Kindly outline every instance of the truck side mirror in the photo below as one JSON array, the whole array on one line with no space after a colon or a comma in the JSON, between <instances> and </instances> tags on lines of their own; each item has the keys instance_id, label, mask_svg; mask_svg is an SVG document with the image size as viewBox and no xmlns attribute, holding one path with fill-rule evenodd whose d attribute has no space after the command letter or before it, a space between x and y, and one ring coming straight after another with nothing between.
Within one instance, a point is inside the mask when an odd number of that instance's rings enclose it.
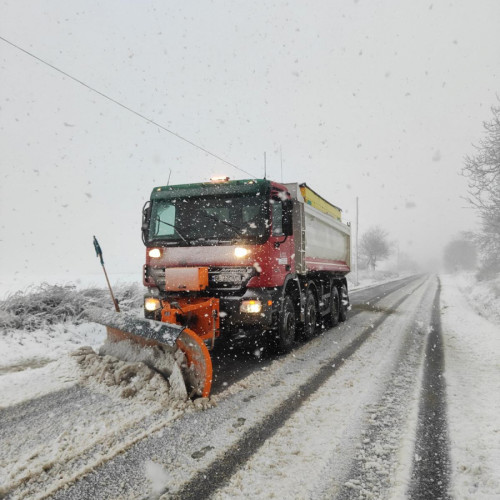
<instances>
[{"instance_id":1,"label":"truck side mirror","mask_svg":"<svg viewBox=\"0 0 500 500\"><path fill-rule=\"evenodd\" d=\"M142 237L143 243L146 245L147 236L149 228L149 225L151 217L151 213L152 209L150 200L149 201L145 203L145 204L142 211L142 226L141 224Z\"/></svg>"},{"instance_id":2,"label":"truck side mirror","mask_svg":"<svg viewBox=\"0 0 500 500\"><path fill-rule=\"evenodd\" d=\"M282 203L283 208L282 225L283 229L283 233L285 236L289 236L293 235L293 221L292 216L293 204L292 200L284 200Z\"/></svg>"}]
</instances>

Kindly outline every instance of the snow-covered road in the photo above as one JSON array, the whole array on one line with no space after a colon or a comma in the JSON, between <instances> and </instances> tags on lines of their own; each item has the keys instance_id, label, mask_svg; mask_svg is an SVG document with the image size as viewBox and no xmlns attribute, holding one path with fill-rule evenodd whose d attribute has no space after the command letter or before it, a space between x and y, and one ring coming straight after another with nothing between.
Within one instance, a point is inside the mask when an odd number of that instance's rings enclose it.
<instances>
[{"instance_id":1,"label":"snow-covered road","mask_svg":"<svg viewBox=\"0 0 500 500\"><path fill-rule=\"evenodd\" d=\"M459 390L460 374L459 363L466 363L467 353L461 347L463 329L456 325L449 337L450 308L461 298L453 295L453 283L444 282L444 317L440 316L438 280L434 277L413 277L352 293L353 308L347 322L297 346L289 355L273 359L250 359L238 371L238 361L218 364L215 406L204 411L190 403L163 405L122 398L114 391L96 384L83 387L76 384L0 411L0 459L2 487L8 498L211 498L403 498L411 492L412 498L446 498L449 491L457 498L470 498L466 492L475 492L475 498L494 498L500 491L492 460L497 456L490 449L498 443L498 426L492 417L499 404L490 402L489 413L482 416L477 398L473 417L488 424L490 447L481 431L467 426L459 416L460 406L467 410L467 400L478 387L469 383L464 394ZM484 446L475 459L484 469L477 472L468 453L474 447L471 439L479 439ZM435 385L445 378L447 387L440 391ZM489 346L499 345L490 331ZM457 432L464 434L465 442L459 441ZM443 335L443 349L438 345Z\"/></svg>"}]
</instances>

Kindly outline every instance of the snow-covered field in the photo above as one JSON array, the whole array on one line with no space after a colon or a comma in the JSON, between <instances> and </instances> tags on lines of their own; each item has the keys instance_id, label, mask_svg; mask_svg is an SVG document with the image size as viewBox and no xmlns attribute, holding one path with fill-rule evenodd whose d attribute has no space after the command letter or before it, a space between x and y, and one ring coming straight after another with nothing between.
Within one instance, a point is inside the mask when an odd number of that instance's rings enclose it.
<instances>
[{"instance_id":1,"label":"snow-covered field","mask_svg":"<svg viewBox=\"0 0 500 500\"><path fill-rule=\"evenodd\" d=\"M98 305L111 308L112 304L107 291L102 288L86 287L81 284L63 284L51 285L45 283L29 287L23 292L19 291L9 294L4 301L0 302L0 353L0 408L22 402L78 382L78 370L69 353L82 346L88 345L97 349L105 340L105 327L87 322L81 318L82 311L87 307ZM124 310L134 310L140 316L143 294L141 285L122 283L115 284L115 292Z\"/></svg>"},{"instance_id":2,"label":"snow-covered field","mask_svg":"<svg viewBox=\"0 0 500 500\"><path fill-rule=\"evenodd\" d=\"M251 497L256 498L325 498L338 491L353 498L402 498L409 486L417 416L422 343L430 324L421 319L432 306L433 294L429 284L403 303L401 314L392 314L367 343L314 394L217 493L217 498ZM70 470L75 478L87 473L157 430L160 434L173 422L197 409L170 397L147 402L144 395L160 389L147 372L125 370L143 389L134 397L123 397L123 387L103 384L104 377L87 377L71 352L87 344L96 348L105 340L104 328L81 321L77 305L72 316L65 308L57 318L34 289L38 308L20 324L13 316L12 303L1 302L0 313L0 409L6 417L10 411L26 411L26 429L39 424L53 440L47 442L42 432L39 440L21 443L16 436L2 435L0 485L6 491L26 481L28 485L20 496L38 498L38 484L44 484L45 495L72 479L60 476ZM454 498L500 498L500 363L500 280L476 283L473 275L442 275L441 280L441 326L444 343L448 422L451 464L450 488ZM237 438L238 428L258 423L259 415L272 408L311 372L297 372L297 358L303 359L304 370L312 369L318 359L327 358L328 337L319 336L287 357L274 361L265 371L253 373L213 399L221 404L220 413L224 415L224 402L244 395L248 386L263 395L242 405L235 425L227 421L228 435L219 435L220 452ZM29 402L38 398L57 401L69 387L75 389L67 395L71 413L38 415L30 410ZM154 491L162 492L162 486L178 474L175 463L168 467L151 460L145 466L145 475ZM106 300L106 291L68 285L62 289L45 288L46 295L67 296L71 304L83 292L87 302ZM124 307L139 313L143 288L123 284L116 289ZM335 334L375 321L363 312ZM276 372L277 381L286 379L286 385L276 383L272 392L265 389ZM188 463L195 470L203 465L203 457ZM324 480L330 469L336 469L335 479ZM21 304L30 300L29 295L16 296ZM358 420L346 421L345 415L357 415ZM375 285L366 281L357 290ZM391 310L389 302L379 310ZM116 373L124 366L115 366Z\"/></svg>"}]
</instances>

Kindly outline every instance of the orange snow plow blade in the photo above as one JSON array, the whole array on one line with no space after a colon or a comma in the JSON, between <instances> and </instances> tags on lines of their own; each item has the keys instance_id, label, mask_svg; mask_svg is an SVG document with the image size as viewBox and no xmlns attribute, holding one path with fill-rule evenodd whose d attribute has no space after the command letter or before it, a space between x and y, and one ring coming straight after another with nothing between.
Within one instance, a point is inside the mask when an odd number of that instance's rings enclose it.
<instances>
[{"instance_id":1,"label":"orange snow plow blade","mask_svg":"<svg viewBox=\"0 0 500 500\"><path fill-rule=\"evenodd\" d=\"M189 397L209 397L212 381L212 364L209 352L203 340L193 331L180 325L139 318L122 313L116 313L97 308L85 311L85 316L92 321L106 326L108 339L112 343L117 343L125 341L144 347L158 347L164 351L168 351L176 361L179 366L172 366L169 375L174 378L179 369L186 387L186 392ZM178 355L179 350L184 356Z\"/></svg>"}]
</instances>

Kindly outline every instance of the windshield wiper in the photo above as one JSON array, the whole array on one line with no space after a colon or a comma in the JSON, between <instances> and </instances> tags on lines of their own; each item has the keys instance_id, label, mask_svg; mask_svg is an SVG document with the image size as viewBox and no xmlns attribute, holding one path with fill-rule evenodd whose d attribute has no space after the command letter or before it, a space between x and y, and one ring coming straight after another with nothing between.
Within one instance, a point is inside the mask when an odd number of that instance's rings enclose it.
<instances>
[{"instance_id":1,"label":"windshield wiper","mask_svg":"<svg viewBox=\"0 0 500 500\"><path fill-rule=\"evenodd\" d=\"M170 223L161 220L159 216L157 216L155 220L156 220L156 222L162 223L173 228L181 238L187 245L190 245L191 244L189 240L184 236L182 234L176 226ZM155 236L157 235L157 231L156 230Z\"/></svg>"},{"instance_id":2,"label":"windshield wiper","mask_svg":"<svg viewBox=\"0 0 500 500\"><path fill-rule=\"evenodd\" d=\"M241 231L242 229L235 225L229 222L220 219L216 216L205 212L198 212L198 214L222 224L223 224L230 228L233 232L239 236L241 236Z\"/></svg>"}]
</instances>

